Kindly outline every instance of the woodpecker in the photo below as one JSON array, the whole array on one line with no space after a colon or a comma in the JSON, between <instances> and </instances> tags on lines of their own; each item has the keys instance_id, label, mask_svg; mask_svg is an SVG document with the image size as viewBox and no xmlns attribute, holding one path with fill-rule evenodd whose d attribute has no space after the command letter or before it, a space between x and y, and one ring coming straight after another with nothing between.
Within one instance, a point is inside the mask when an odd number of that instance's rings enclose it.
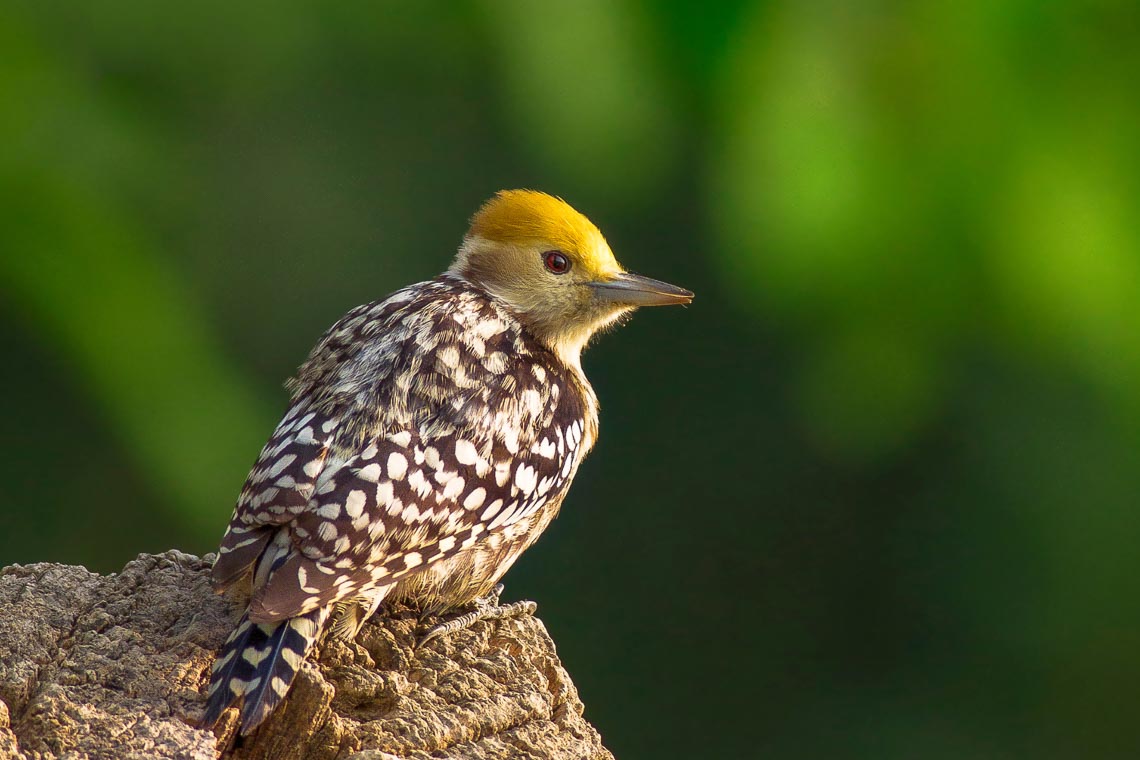
<instances>
[{"instance_id":1,"label":"woodpecker","mask_svg":"<svg viewBox=\"0 0 1140 760\"><path fill-rule=\"evenodd\" d=\"M323 633L351 638L384 600L402 600L431 613L450 610L490 598L497 604L496 583L555 517L580 464L598 435L598 401L582 370L579 356L592 335L641 306L691 303L692 292L623 270L597 226L561 199L531 190L502 191L477 210L451 267L441 275L350 311L323 335L288 386L292 402L248 475L212 569L212 581L219 594L249 576L252 596L214 664L202 724L212 726L228 706L241 702L241 735L254 731L284 698L307 653Z\"/></svg>"}]
</instances>

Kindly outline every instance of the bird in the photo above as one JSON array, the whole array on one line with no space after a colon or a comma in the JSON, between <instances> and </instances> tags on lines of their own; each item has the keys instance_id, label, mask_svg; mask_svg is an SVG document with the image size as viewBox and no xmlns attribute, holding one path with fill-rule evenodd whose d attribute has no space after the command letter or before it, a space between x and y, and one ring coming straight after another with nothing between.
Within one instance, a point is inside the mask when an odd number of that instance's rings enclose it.
<instances>
[{"instance_id":1,"label":"bird","mask_svg":"<svg viewBox=\"0 0 1140 760\"><path fill-rule=\"evenodd\" d=\"M352 639L385 600L405 602L427 612L440 613L475 604L477 611L458 622L534 610L532 602L498 607L499 579L556 517L578 468L598 437L599 403L581 367L581 352L595 334L622 321L638 307L691 303L692 291L624 270L596 225L559 197L532 190L503 190L478 208L450 266L443 274L351 310L322 335L295 376L286 383L291 402L246 479L212 567L211 583L218 594L248 579L249 603L214 661L201 725L214 726L226 709L240 703L240 736L251 734L284 699L307 653L323 635Z\"/></svg>"}]
</instances>

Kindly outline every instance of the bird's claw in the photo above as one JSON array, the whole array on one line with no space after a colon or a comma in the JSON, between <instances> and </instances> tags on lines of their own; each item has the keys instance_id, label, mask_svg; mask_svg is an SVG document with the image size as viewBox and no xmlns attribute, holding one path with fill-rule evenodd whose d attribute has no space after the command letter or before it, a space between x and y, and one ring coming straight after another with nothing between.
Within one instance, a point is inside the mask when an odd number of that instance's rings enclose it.
<instances>
[{"instance_id":1,"label":"bird's claw","mask_svg":"<svg viewBox=\"0 0 1140 760\"><path fill-rule=\"evenodd\" d=\"M503 605L499 604L499 598L504 589L502 583L495 585L487 595L474 600L474 610L432 627L418 641L417 648L440 636L465 629L480 621L499 620L525 615L533 615L537 609L537 604L532 601L521 601Z\"/></svg>"}]
</instances>

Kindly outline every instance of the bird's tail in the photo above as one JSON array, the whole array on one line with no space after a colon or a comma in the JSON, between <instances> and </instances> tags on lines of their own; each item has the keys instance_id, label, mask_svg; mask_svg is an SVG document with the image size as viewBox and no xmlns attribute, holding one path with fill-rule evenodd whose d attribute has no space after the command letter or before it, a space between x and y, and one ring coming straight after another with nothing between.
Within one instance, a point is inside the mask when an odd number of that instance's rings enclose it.
<instances>
[{"instance_id":1,"label":"bird's tail","mask_svg":"<svg viewBox=\"0 0 1140 760\"><path fill-rule=\"evenodd\" d=\"M224 710L241 699L241 736L250 733L268 717L284 698L307 653L317 638L329 614L326 606L281 622L257 624L249 622L248 613L244 614L225 644L214 664L202 726L214 726Z\"/></svg>"}]
</instances>

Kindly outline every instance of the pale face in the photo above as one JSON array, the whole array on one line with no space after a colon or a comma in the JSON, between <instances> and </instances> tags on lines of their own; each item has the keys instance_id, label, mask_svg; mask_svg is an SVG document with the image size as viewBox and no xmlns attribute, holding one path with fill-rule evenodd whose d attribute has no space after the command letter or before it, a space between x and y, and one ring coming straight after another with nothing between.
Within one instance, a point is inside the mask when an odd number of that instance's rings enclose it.
<instances>
[{"instance_id":1,"label":"pale face","mask_svg":"<svg viewBox=\"0 0 1140 760\"><path fill-rule=\"evenodd\" d=\"M690 303L693 293L662 282L627 273L618 263L603 236L590 221L559 199L530 191L504 191L478 211L451 270L481 286L510 306L533 333L572 364L577 364L580 351L592 334L639 306Z\"/></svg>"}]
</instances>

